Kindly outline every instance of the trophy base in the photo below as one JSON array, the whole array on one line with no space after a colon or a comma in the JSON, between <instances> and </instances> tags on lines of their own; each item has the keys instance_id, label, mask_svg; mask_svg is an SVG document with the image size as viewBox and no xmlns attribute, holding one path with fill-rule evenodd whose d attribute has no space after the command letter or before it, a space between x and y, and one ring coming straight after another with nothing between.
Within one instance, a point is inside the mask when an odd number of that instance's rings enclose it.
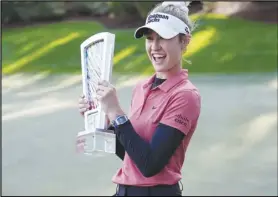
<instances>
[{"instance_id":1,"label":"trophy base","mask_svg":"<svg viewBox=\"0 0 278 197\"><path fill-rule=\"evenodd\" d=\"M116 135L115 135L113 130L108 130L96 129L95 131L89 130L91 131L83 131L78 133L77 138L76 145L77 151L78 153L82 153L88 155L93 155L94 153L95 152L116 153Z\"/></svg>"}]
</instances>

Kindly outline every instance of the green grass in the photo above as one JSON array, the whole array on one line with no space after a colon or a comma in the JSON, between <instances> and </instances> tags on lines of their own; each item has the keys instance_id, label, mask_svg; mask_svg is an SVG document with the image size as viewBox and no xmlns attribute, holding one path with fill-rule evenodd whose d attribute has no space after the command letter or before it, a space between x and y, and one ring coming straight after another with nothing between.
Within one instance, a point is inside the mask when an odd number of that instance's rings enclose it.
<instances>
[{"instance_id":1,"label":"green grass","mask_svg":"<svg viewBox=\"0 0 278 197\"><path fill-rule=\"evenodd\" d=\"M2 32L2 72L5 74L10 74L18 72L36 72L47 71L51 73L80 73L80 44L88 37L99 32L108 31L116 34L116 40L113 71L119 73L131 73L150 74L154 72L145 52L144 39L137 40L133 38L134 29L120 30L107 30L101 25L95 22L77 22L71 21L30 27L10 29L4 29ZM191 61L193 65L183 64L190 72L201 73L225 73L260 72L275 72L277 68L277 25L246 21L238 19L232 19L215 15L207 15L200 20L200 25L193 34L193 38L191 43L185 56L186 59Z\"/></svg>"}]
</instances>

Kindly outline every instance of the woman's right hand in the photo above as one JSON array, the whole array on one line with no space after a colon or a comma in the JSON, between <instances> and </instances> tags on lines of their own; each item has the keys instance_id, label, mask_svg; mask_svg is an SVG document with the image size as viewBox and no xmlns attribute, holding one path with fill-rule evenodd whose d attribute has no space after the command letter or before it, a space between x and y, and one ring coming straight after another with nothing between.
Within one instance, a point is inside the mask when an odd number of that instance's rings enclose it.
<instances>
[{"instance_id":1,"label":"woman's right hand","mask_svg":"<svg viewBox=\"0 0 278 197\"><path fill-rule=\"evenodd\" d=\"M81 95L78 102L79 106L79 111L81 115L84 115L85 112L92 109L92 105L88 102L84 95Z\"/></svg>"}]
</instances>

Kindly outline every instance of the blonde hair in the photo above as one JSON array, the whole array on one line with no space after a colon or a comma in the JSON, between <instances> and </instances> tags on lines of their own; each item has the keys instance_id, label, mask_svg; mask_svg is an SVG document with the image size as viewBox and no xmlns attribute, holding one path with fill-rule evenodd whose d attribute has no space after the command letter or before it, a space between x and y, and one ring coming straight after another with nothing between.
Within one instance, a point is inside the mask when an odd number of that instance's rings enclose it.
<instances>
[{"instance_id":1,"label":"blonde hair","mask_svg":"<svg viewBox=\"0 0 278 197\"><path fill-rule=\"evenodd\" d=\"M189 16L189 12L188 5L191 3L189 2L183 2L185 1L176 2L172 1L174 2L168 1L170 2L165 2L157 4L149 13L148 15L157 12L161 12L167 14L169 14L178 18L182 21L189 27L191 33L195 28L195 24L190 20Z\"/></svg>"}]
</instances>

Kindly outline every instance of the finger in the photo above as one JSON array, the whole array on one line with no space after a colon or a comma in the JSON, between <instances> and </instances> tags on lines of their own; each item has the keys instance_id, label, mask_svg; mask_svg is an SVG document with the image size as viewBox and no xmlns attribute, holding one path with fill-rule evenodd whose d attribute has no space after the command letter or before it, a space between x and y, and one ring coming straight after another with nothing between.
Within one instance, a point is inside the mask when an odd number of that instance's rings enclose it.
<instances>
[{"instance_id":1,"label":"finger","mask_svg":"<svg viewBox=\"0 0 278 197\"><path fill-rule=\"evenodd\" d=\"M101 92L102 92L106 91L106 87L105 87L101 85L97 87L96 92L96 93Z\"/></svg>"},{"instance_id":2,"label":"finger","mask_svg":"<svg viewBox=\"0 0 278 197\"><path fill-rule=\"evenodd\" d=\"M83 99L79 99L78 103L81 104L87 104L89 102L87 100Z\"/></svg>"},{"instance_id":3,"label":"finger","mask_svg":"<svg viewBox=\"0 0 278 197\"><path fill-rule=\"evenodd\" d=\"M89 109L83 108L82 108L78 110L80 113L84 113Z\"/></svg>"},{"instance_id":4,"label":"finger","mask_svg":"<svg viewBox=\"0 0 278 197\"><path fill-rule=\"evenodd\" d=\"M86 96L82 94L81 96L80 94L79 101L86 99L85 97Z\"/></svg>"},{"instance_id":5,"label":"finger","mask_svg":"<svg viewBox=\"0 0 278 197\"><path fill-rule=\"evenodd\" d=\"M97 86L99 89L106 91L114 90L116 88L111 84L110 84L107 86L106 86L102 84L101 84Z\"/></svg>"},{"instance_id":6,"label":"finger","mask_svg":"<svg viewBox=\"0 0 278 197\"><path fill-rule=\"evenodd\" d=\"M79 111L81 113L83 113L87 111L89 109L85 108L80 108Z\"/></svg>"},{"instance_id":7,"label":"finger","mask_svg":"<svg viewBox=\"0 0 278 197\"><path fill-rule=\"evenodd\" d=\"M96 97L97 101L101 101L102 100L102 96L97 94Z\"/></svg>"},{"instance_id":8,"label":"finger","mask_svg":"<svg viewBox=\"0 0 278 197\"><path fill-rule=\"evenodd\" d=\"M107 91L111 88L101 85L100 84L97 88L97 92L99 90L103 91Z\"/></svg>"},{"instance_id":9,"label":"finger","mask_svg":"<svg viewBox=\"0 0 278 197\"><path fill-rule=\"evenodd\" d=\"M98 84L104 86L105 87L109 87L110 83L109 82L105 80L101 80L101 82L100 80Z\"/></svg>"},{"instance_id":10,"label":"finger","mask_svg":"<svg viewBox=\"0 0 278 197\"><path fill-rule=\"evenodd\" d=\"M85 95L83 94L82 93L79 97L79 99L86 99Z\"/></svg>"},{"instance_id":11,"label":"finger","mask_svg":"<svg viewBox=\"0 0 278 197\"><path fill-rule=\"evenodd\" d=\"M105 83L105 80L100 80L99 82L98 80L98 85L103 85L104 87Z\"/></svg>"},{"instance_id":12,"label":"finger","mask_svg":"<svg viewBox=\"0 0 278 197\"><path fill-rule=\"evenodd\" d=\"M79 104L79 108L85 108L89 109L90 107L90 105L88 104Z\"/></svg>"},{"instance_id":13,"label":"finger","mask_svg":"<svg viewBox=\"0 0 278 197\"><path fill-rule=\"evenodd\" d=\"M98 90L96 93L96 95L100 96L104 96L105 95L105 91L101 90Z\"/></svg>"},{"instance_id":14,"label":"finger","mask_svg":"<svg viewBox=\"0 0 278 197\"><path fill-rule=\"evenodd\" d=\"M79 103L79 108L86 107L90 106L89 105L89 103Z\"/></svg>"},{"instance_id":15,"label":"finger","mask_svg":"<svg viewBox=\"0 0 278 197\"><path fill-rule=\"evenodd\" d=\"M80 102L86 102L86 99L80 97L78 100Z\"/></svg>"}]
</instances>

